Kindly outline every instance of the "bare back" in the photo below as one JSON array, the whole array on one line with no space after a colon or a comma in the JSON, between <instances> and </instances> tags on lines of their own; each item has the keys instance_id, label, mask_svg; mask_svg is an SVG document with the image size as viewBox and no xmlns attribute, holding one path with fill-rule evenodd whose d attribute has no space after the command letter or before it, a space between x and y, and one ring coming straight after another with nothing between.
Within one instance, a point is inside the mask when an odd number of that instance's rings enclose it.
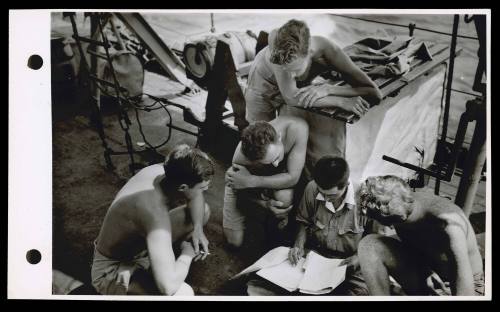
<instances>
[{"instance_id":1,"label":"bare back","mask_svg":"<svg viewBox=\"0 0 500 312\"><path fill-rule=\"evenodd\" d=\"M431 267L439 274L446 277L449 276L449 270L450 266L448 257L451 244L464 244L466 249L473 274L483 272L482 259L480 255L474 231L470 223L460 208L445 198L426 193L416 192L413 196L422 209L421 217L410 223L407 222L402 225L395 226L398 235L405 244L410 244L418 253L422 255ZM456 241L448 235L447 228L451 225L457 225L464 234L465 240Z\"/></svg>"},{"instance_id":2,"label":"bare back","mask_svg":"<svg viewBox=\"0 0 500 312\"><path fill-rule=\"evenodd\" d=\"M164 176L164 170L162 164L158 164L144 168L129 180L118 193L109 208L106 215L98 238L97 249L104 255L110 258L119 260L132 258L141 251L146 249L146 243L145 238L148 231L148 221L152 218L159 220L163 220L162 225L170 230L169 209L166 198L158 185Z\"/></svg>"}]
</instances>

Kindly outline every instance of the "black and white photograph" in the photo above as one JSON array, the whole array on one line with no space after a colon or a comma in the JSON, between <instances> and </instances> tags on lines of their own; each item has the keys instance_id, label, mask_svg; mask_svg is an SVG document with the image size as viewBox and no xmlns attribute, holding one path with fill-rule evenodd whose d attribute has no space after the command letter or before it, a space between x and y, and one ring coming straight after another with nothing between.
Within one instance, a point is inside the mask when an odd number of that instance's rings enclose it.
<instances>
[{"instance_id":1,"label":"black and white photograph","mask_svg":"<svg viewBox=\"0 0 500 312\"><path fill-rule=\"evenodd\" d=\"M54 10L9 11L9 200L8 297L93 300L179 300L276 301L437 300L491 300L491 102L490 69L491 9L405 10L307 10Z\"/></svg>"}]
</instances>

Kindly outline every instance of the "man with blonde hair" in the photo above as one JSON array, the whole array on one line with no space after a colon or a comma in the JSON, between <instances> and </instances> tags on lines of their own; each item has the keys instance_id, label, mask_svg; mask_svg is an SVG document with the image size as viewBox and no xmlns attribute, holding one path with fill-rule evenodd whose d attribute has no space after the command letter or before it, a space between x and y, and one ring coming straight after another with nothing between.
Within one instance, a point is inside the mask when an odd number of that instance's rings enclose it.
<instances>
[{"instance_id":1,"label":"man with blonde hair","mask_svg":"<svg viewBox=\"0 0 500 312\"><path fill-rule=\"evenodd\" d=\"M358 255L362 272L371 295L390 295L389 275L393 277L408 295L484 295L484 277L483 266L474 231L469 221L460 208L448 200L430 193L412 192L406 182L399 177L389 175L368 178L360 187L357 193L358 203L363 211L370 217L385 225L393 225L399 238L371 234L362 239L358 247Z\"/></svg>"},{"instance_id":2,"label":"man with blonde hair","mask_svg":"<svg viewBox=\"0 0 500 312\"><path fill-rule=\"evenodd\" d=\"M308 26L302 21L292 19L279 28L271 31L268 38L269 45L263 49L257 54L250 71L247 88L245 92L247 119L251 122L258 120L268 121L274 119L279 111L279 116L286 115L299 117L309 124L309 138L305 168L306 177L308 181L312 179L311 175L314 165L318 159L325 155L345 157L346 126L344 121L334 119L295 107L337 107L362 117L370 107L377 104L381 101L382 95L376 84L359 68L352 61L333 41L321 36L311 36ZM316 84L310 84L319 74L338 72L349 85L337 86L328 83Z\"/></svg>"}]
</instances>

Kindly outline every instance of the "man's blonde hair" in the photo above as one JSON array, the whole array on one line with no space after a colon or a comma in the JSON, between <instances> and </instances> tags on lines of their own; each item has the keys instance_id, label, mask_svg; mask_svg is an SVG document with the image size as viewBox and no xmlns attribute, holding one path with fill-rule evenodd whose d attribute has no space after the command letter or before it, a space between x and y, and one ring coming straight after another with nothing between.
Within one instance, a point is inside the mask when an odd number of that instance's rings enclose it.
<instances>
[{"instance_id":1,"label":"man's blonde hair","mask_svg":"<svg viewBox=\"0 0 500 312\"><path fill-rule=\"evenodd\" d=\"M374 204L380 208L381 202L381 198L390 198L390 203L395 204L399 204L407 207L412 204L414 200L412 195L412 191L406 182L402 178L392 175L369 177L361 185L357 192L358 201L361 208L366 209L370 204Z\"/></svg>"},{"instance_id":2,"label":"man's blonde hair","mask_svg":"<svg viewBox=\"0 0 500 312\"><path fill-rule=\"evenodd\" d=\"M308 54L310 37L310 32L308 27L305 22L293 19L292 19L278 29L273 44L270 60L272 64L283 65L288 64L293 61L298 57L304 57Z\"/></svg>"}]
</instances>

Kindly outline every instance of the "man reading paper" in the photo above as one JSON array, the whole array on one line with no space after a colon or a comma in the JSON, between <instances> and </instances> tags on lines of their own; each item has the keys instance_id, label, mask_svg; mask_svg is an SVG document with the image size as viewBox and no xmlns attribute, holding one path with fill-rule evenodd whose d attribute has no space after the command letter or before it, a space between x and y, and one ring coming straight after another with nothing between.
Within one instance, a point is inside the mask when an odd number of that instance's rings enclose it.
<instances>
[{"instance_id":1,"label":"man reading paper","mask_svg":"<svg viewBox=\"0 0 500 312\"><path fill-rule=\"evenodd\" d=\"M296 218L299 223L299 228L295 242L289 253L289 259L292 264L296 264L303 256L305 248L312 249L329 258L346 259L339 265L348 265L345 280L330 295L368 295L368 289L361 275L357 253L357 246L368 226L367 219L359 210L355 202L353 186L349 179L350 172L348 164L343 158L330 156L323 156L316 164L313 171L313 180L307 185L297 212Z\"/></svg>"}]
</instances>

